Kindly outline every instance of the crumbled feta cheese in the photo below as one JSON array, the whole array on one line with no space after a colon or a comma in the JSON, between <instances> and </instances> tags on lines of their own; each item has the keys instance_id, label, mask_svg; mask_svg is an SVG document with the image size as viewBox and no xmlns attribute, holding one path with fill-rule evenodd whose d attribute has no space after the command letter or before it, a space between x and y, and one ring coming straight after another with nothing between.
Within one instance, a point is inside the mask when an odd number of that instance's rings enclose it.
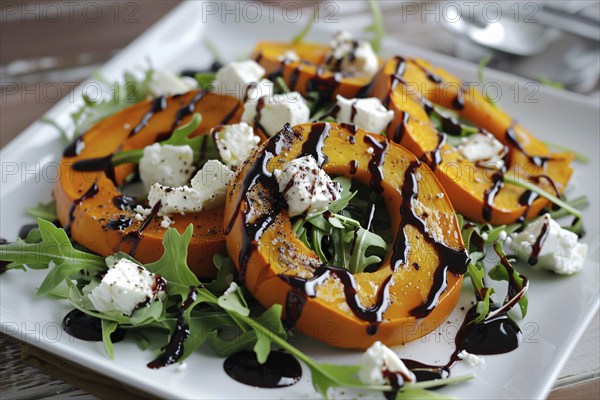
<instances>
[{"instance_id":1,"label":"crumbled feta cheese","mask_svg":"<svg viewBox=\"0 0 600 400\"><path fill-rule=\"evenodd\" d=\"M167 214L184 214L190 212L200 212L203 208L200 193L192 188L186 186L174 187L164 186L157 183L151 186L148 197L149 204L153 207L159 200L161 203L158 215L161 216Z\"/></svg>"},{"instance_id":2,"label":"crumbled feta cheese","mask_svg":"<svg viewBox=\"0 0 600 400\"><path fill-rule=\"evenodd\" d=\"M357 125L358 127L370 132L379 133L385 130L388 125L394 118L394 112L385 108L379 99L375 98L355 99L347 99L340 95L336 95L336 99L339 110L336 117L337 122L342 123L349 123Z\"/></svg>"},{"instance_id":3,"label":"crumbled feta cheese","mask_svg":"<svg viewBox=\"0 0 600 400\"><path fill-rule=\"evenodd\" d=\"M561 227L557 222L553 220L549 214L546 214L532 222L521 232L512 235L512 242L509 246L515 253L518 258L529 262L532 250L538 240L542 236L542 230L545 230L545 239L540 240L541 247L537 259L537 265L544 268L559 274L572 274L580 271L583 267L584 262L588 247L587 245L579 242L576 234Z\"/></svg>"},{"instance_id":4,"label":"crumbled feta cheese","mask_svg":"<svg viewBox=\"0 0 600 400\"><path fill-rule=\"evenodd\" d=\"M257 146L260 140L259 136L256 136L252 127L243 121L242 123L223 126L212 132L214 138L221 158L226 165L232 167L236 167L244 161Z\"/></svg>"},{"instance_id":5,"label":"crumbled feta cheese","mask_svg":"<svg viewBox=\"0 0 600 400\"><path fill-rule=\"evenodd\" d=\"M457 354L458 358L462 360L467 362L470 366L481 366L485 365L485 361L484 358L467 352L466 350L463 350Z\"/></svg>"},{"instance_id":6,"label":"crumbled feta cheese","mask_svg":"<svg viewBox=\"0 0 600 400\"><path fill-rule=\"evenodd\" d=\"M506 153L505 147L503 144L490 134L482 133L476 133L467 138L465 141L458 145L457 149L466 160L476 163L483 163L484 166L488 168L501 169L504 165L504 157Z\"/></svg>"},{"instance_id":7,"label":"crumbled feta cheese","mask_svg":"<svg viewBox=\"0 0 600 400\"><path fill-rule=\"evenodd\" d=\"M282 62L284 61L291 62L297 62L301 61L299 56L295 51L291 50L286 50L283 54L278 57L278 60Z\"/></svg>"},{"instance_id":8,"label":"crumbled feta cheese","mask_svg":"<svg viewBox=\"0 0 600 400\"><path fill-rule=\"evenodd\" d=\"M166 281L158 275L150 272L142 266L126 259L121 259L109 269L98 286L91 291L88 296L94 307L97 311L102 312L118 311L126 315L131 315L135 309L141 305L157 300L161 300L166 297L165 287Z\"/></svg>"},{"instance_id":9,"label":"crumbled feta cheese","mask_svg":"<svg viewBox=\"0 0 600 400\"><path fill-rule=\"evenodd\" d=\"M363 383L367 384L380 385L388 383L384 375L385 372L397 373L401 375L405 382L415 382L417 377L409 370L395 352L378 341L368 348L362 356L360 362L361 369L358 373L358 377Z\"/></svg>"},{"instance_id":10,"label":"crumbled feta cheese","mask_svg":"<svg viewBox=\"0 0 600 400\"><path fill-rule=\"evenodd\" d=\"M274 93L274 83L266 79L263 79L255 83L251 83L247 85L244 98L242 99L246 102L254 103L258 101L262 97L266 96L267 98L271 98Z\"/></svg>"},{"instance_id":11,"label":"crumbled feta cheese","mask_svg":"<svg viewBox=\"0 0 600 400\"><path fill-rule=\"evenodd\" d=\"M379 66L379 61L369 42L362 40L355 40L351 33L346 31L342 31L335 34L330 44L330 50L326 57L326 63L329 68L334 71L339 71L352 76L362 76L370 78L374 76L378 70Z\"/></svg>"},{"instance_id":12,"label":"crumbled feta cheese","mask_svg":"<svg viewBox=\"0 0 600 400\"><path fill-rule=\"evenodd\" d=\"M499 240L503 242L507 239L508 236L506 231L502 230L504 231L501 231L498 237Z\"/></svg>"},{"instance_id":13,"label":"crumbled feta cheese","mask_svg":"<svg viewBox=\"0 0 600 400\"><path fill-rule=\"evenodd\" d=\"M216 160L209 160L191 181L191 186L169 187L158 184L152 185L148 197L149 204L152 208L159 200L161 203L160 209L157 215L162 216L166 214L174 214L178 213L183 214L190 212L199 212L203 210L211 209L224 203L227 186L233 176L233 172L223 164Z\"/></svg>"},{"instance_id":14,"label":"crumbled feta cheese","mask_svg":"<svg viewBox=\"0 0 600 400\"><path fill-rule=\"evenodd\" d=\"M209 160L191 181L192 188L199 193L203 209L208 210L224 204L226 195L227 187L234 174L229 168L217 160Z\"/></svg>"},{"instance_id":15,"label":"crumbled feta cheese","mask_svg":"<svg viewBox=\"0 0 600 400\"><path fill-rule=\"evenodd\" d=\"M443 198L444 196L444 194L445 193L441 192L437 194L438 199L439 198Z\"/></svg>"},{"instance_id":16,"label":"crumbled feta cheese","mask_svg":"<svg viewBox=\"0 0 600 400\"><path fill-rule=\"evenodd\" d=\"M154 70L152 73L151 79L148 85L148 89L153 96L169 95L173 95L185 93L198 87L197 81L195 79L188 77L180 77L169 71L163 70Z\"/></svg>"},{"instance_id":17,"label":"crumbled feta cheese","mask_svg":"<svg viewBox=\"0 0 600 400\"><path fill-rule=\"evenodd\" d=\"M169 228L170 226L170 225L174 223L167 215L163 215L163 219L161 222L161 227L165 229Z\"/></svg>"},{"instance_id":18,"label":"crumbled feta cheese","mask_svg":"<svg viewBox=\"0 0 600 400\"><path fill-rule=\"evenodd\" d=\"M145 220L144 216L139 213L136 213L134 217L136 221L143 222Z\"/></svg>"},{"instance_id":19,"label":"crumbled feta cheese","mask_svg":"<svg viewBox=\"0 0 600 400\"><path fill-rule=\"evenodd\" d=\"M224 95L234 96L243 101L245 99L248 89L261 80L265 73L265 69L253 60L247 60L239 62L232 62L219 69L216 74L215 88L215 92Z\"/></svg>"},{"instance_id":20,"label":"crumbled feta cheese","mask_svg":"<svg viewBox=\"0 0 600 400\"><path fill-rule=\"evenodd\" d=\"M177 146L155 143L144 148L143 155L139 163L140 176L147 192L154 183L175 187L185 185L189 180L195 171L193 156L193 150L189 145Z\"/></svg>"},{"instance_id":21,"label":"crumbled feta cheese","mask_svg":"<svg viewBox=\"0 0 600 400\"><path fill-rule=\"evenodd\" d=\"M309 155L290 161L283 166L283 170L275 170L274 175L278 183L279 189L287 202L290 217L301 215L310 210L316 211L325 209L330 203L338 199L342 191L342 187L337 183L332 181L325 171L320 168L313 156Z\"/></svg>"},{"instance_id":22,"label":"crumbled feta cheese","mask_svg":"<svg viewBox=\"0 0 600 400\"><path fill-rule=\"evenodd\" d=\"M258 111L258 123L264 128L267 135L272 136L282 129L287 122L292 126L308 122L310 115L310 111L301 95L297 92L292 92L283 94L275 95L270 98L266 97L261 98L258 102L245 102L244 111L242 117L242 121L250 124L254 124Z\"/></svg>"},{"instance_id":23,"label":"crumbled feta cheese","mask_svg":"<svg viewBox=\"0 0 600 400\"><path fill-rule=\"evenodd\" d=\"M142 216L146 216L150 215L152 209L150 208L146 209L140 205L137 205L134 211Z\"/></svg>"}]
</instances>

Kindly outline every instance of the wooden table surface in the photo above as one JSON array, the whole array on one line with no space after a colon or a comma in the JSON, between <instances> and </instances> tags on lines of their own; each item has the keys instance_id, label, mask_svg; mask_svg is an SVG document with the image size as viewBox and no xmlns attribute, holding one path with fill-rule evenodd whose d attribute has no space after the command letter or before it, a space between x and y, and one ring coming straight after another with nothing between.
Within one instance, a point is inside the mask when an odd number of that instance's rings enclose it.
<instances>
[{"instance_id":1,"label":"wooden table surface","mask_svg":"<svg viewBox=\"0 0 600 400\"><path fill-rule=\"evenodd\" d=\"M91 72L141 33L177 4L172 1L82 2L12 2L1 0L0 45L0 92L2 100L0 104L0 148L6 144L68 93L65 88L59 95L44 93L43 87L59 86L69 89L89 76ZM20 357L20 342L0 333L0 396L3 400L14 399L76 397L81 400L94 397L73 386L55 379L23 363ZM600 322L597 314L561 373L549 399L600 399ZM59 18L50 4L56 4L63 7ZM65 70L64 67L74 63L86 64Z\"/></svg>"}]
</instances>

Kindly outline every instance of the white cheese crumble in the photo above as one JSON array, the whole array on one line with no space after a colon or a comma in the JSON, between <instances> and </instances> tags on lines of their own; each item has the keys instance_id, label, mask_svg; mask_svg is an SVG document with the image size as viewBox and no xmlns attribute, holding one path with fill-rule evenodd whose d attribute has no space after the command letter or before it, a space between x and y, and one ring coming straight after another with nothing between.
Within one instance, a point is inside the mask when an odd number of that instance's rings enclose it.
<instances>
[{"instance_id":1,"label":"white cheese crumble","mask_svg":"<svg viewBox=\"0 0 600 400\"><path fill-rule=\"evenodd\" d=\"M176 368L177 373L178 372L182 372L186 370L188 365L186 362L180 362Z\"/></svg>"},{"instance_id":2,"label":"white cheese crumble","mask_svg":"<svg viewBox=\"0 0 600 400\"><path fill-rule=\"evenodd\" d=\"M363 76L369 78L373 77L377 73L379 66L379 61L369 42L362 40L355 40L351 33L345 31L341 31L335 34L330 44L330 49L326 57L326 63L329 68L334 71L338 71L351 76Z\"/></svg>"},{"instance_id":3,"label":"white cheese crumble","mask_svg":"<svg viewBox=\"0 0 600 400\"><path fill-rule=\"evenodd\" d=\"M232 62L225 65L216 72L216 79L214 83L215 87L215 92L224 95L234 96L243 101L248 93L248 90L261 80L265 73L265 69L253 60L247 60L239 62Z\"/></svg>"},{"instance_id":4,"label":"white cheese crumble","mask_svg":"<svg viewBox=\"0 0 600 400\"><path fill-rule=\"evenodd\" d=\"M150 272L142 266L126 259L121 259L117 263L110 267L102 279L101 283L90 292L88 296L95 309L100 312L106 312L115 311L120 312L126 315L131 315L135 309L144 304L157 300L163 300L166 296L164 289L166 285L166 281L158 275ZM161 285L158 284L161 279Z\"/></svg>"},{"instance_id":5,"label":"white cheese crumble","mask_svg":"<svg viewBox=\"0 0 600 400\"><path fill-rule=\"evenodd\" d=\"M232 170L217 160L209 160L191 181L192 188L199 192L203 209L208 210L224 204L226 195L227 187L234 174Z\"/></svg>"},{"instance_id":6,"label":"white cheese crumble","mask_svg":"<svg viewBox=\"0 0 600 400\"><path fill-rule=\"evenodd\" d=\"M174 223L167 215L163 215L163 219L161 222L161 227L165 229L169 228L170 226L170 225Z\"/></svg>"},{"instance_id":7,"label":"white cheese crumble","mask_svg":"<svg viewBox=\"0 0 600 400\"><path fill-rule=\"evenodd\" d=\"M151 187L148 197L149 205L153 208L159 200L161 203L158 215L162 216L166 214L184 214L190 212L198 212L216 207L224 203L227 186L233 176L233 172L226 166L216 160L209 160L203 167L194 177L191 182L191 186L169 187L161 185L157 183Z\"/></svg>"},{"instance_id":8,"label":"white cheese crumble","mask_svg":"<svg viewBox=\"0 0 600 400\"><path fill-rule=\"evenodd\" d=\"M195 79L188 77L180 77L169 71L157 69L153 71L148 86L150 93L154 96L183 94L198 87L197 81Z\"/></svg>"},{"instance_id":9,"label":"white cheese crumble","mask_svg":"<svg viewBox=\"0 0 600 400\"><path fill-rule=\"evenodd\" d=\"M278 61L283 62L283 61L292 62L297 62L301 61L299 56L295 51L291 50L286 50L283 54L278 57Z\"/></svg>"},{"instance_id":10,"label":"white cheese crumble","mask_svg":"<svg viewBox=\"0 0 600 400\"><path fill-rule=\"evenodd\" d=\"M243 99L246 102L256 102L262 97L272 98L274 91L274 83L266 79L262 79L255 83L251 83L247 85L245 95Z\"/></svg>"},{"instance_id":11,"label":"white cheese crumble","mask_svg":"<svg viewBox=\"0 0 600 400\"><path fill-rule=\"evenodd\" d=\"M537 265L544 268L559 274L573 274L582 270L588 247L586 244L580 243L576 234L561 227L557 222L553 220L549 214L546 214L532 222L521 232L511 235L512 239L510 247L515 253L517 257L525 261L529 261L534 245L542 235L542 230L545 230L545 237L540 240L541 247L537 259Z\"/></svg>"},{"instance_id":12,"label":"white cheese crumble","mask_svg":"<svg viewBox=\"0 0 600 400\"><path fill-rule=\"evenodd\" d=\"M328 174L324 170L320 168L313 156L309 155L291 161L285 164L282 170L276 169L274 175L278 183L279 189L283 195L288 205L289 216L292 217L304 214L310 210L317 211L323 210L332 202L339 198L343 188L337 183L332 181Z\"/></svg>"},{"instance_id":13,"label":"white cheese crumble","mask_svg":"<svg viewBox=\"0 0 600 400\"><path fill-rule=\"evenodd\" d=\"M221 158L226 165L230 167L236 167L244 161L257 146L260 140L259 136L256 136L252 127L243 121L242 123L222 126L211 133L214 139Z\"/></svg>"},{"instance_id":14,"label":"white cheese crumble","mask_svg":"<svg viewBox=\"0 0 600 400\"><path fill-rule=\"evenodd\" d=\"M380 342L377 341L362 354L360 362L361 369L358 373L358 377L363 383L367 384L380 385L388 383L384 375L386 371L400 374L403 378L405 382L415 382L417 377L409 370L395 352Z\"/></svg>"},{"instance_id":15,"label":"white cheese crumble","mask_svg":"<svg viewBox=\"0 0 600 400\"><path fill-rule=\"evenodd\" d=\"M484 366L485 362L484 358L467 352L466 350L463 350L457 354L458 358L462 360L467 362L470 366Z\"/></svg>"},{"instance_id":16,"label":"white cheese crumble","mask_svg":"<svg viewBox=\"0 0 600 400\"><path fill-rule=\"evenodd\" d=\"M147 192L153 184L157 183L164 185L176 187L186 184L192 176L195 170L193 156L193 149L188 145L179 146L169 145L162 145L157 142L144 148L142 157L139 163L140 176Z\"/></svg>"},{"instance_id":17,"label":"white cheese crumble","mask_svg":"<svg viewBox=\"0 0 600 400\"><path fill-rule=\"evenodd\" d=\"M375 133L380 133L385 130L388 125L394 118L394 112L385 108L379 99L375 98L355 99L347 99L340 95L336 95L336 99L339 110L336 116L337 123L351 123L367 131Z\"/></svg>"},{"instance_id":18,"label":"white cheese crumble","mask_svg":"<svg viewBox=\"0 0 600 400\"><path fill-rule=\"evenodd\" d=\"M487 168L502 169L504 165L504 157L506 153L505 146L489 133L476 133L467 138L462 143L457 146L458 151L464 158L470 162L482 164Z\"/></svg>"},{"instance_id":19,"label":"white cheese crumble","mask_svg":"<svg viewBox=\"0 0 600 400\"><path fill-rule=\"evenodd\" d=\"M308 122L310 117L310 111L303 98L298 92L291 92L270 97L263 97L257 102L246 102L244 106L244 111L242 117L242 121L252 125L256 122L265 129L265 133L269 137L274 135L283 128L286 123L290 123L292 126Z\"/></svg>"}]
</instances>

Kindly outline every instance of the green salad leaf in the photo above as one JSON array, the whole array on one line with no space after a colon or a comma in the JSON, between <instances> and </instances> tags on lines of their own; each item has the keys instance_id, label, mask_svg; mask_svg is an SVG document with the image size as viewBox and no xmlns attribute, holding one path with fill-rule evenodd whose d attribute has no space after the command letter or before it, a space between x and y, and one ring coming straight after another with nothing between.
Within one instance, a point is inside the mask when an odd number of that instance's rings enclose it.
<instances>
[{"instance_id":1,"label":"green salad leaf","mask_svg":"<svg viewBox=\"0 0 600 400\"><path fill-rule=\"evenodd\" d=\"M38 203L37 207L25 208L25 214L36 219L41 218L48 221L54 221L58 219L56 212L56 201L52 200L47 203Z\"/></svg>"}]
</instances>

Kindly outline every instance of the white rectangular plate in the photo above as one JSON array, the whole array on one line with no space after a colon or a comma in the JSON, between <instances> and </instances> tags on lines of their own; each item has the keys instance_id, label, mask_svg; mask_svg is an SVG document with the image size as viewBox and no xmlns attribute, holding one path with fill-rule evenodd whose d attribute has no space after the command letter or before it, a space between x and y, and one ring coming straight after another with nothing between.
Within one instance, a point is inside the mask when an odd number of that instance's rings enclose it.
<instances>
[{"instance_id":1,"label":"white rectangular plate","mask_svg":"<svg viewBox=\"0 0 600 400\"><path fill-rule=\"evenodd\" d=\"M590 164L576 166L571 195L587 194L591 204L584 212L587 234L584 240L590 247L584 271L576 276L561 277L519 266L531 279L529 314L520 324L524 334L523 344L513 353L486 357L486 367L478 369L457 365L452 374L476 372L476 379L461 385L445 388L440 391L463 398L545 398L561 368L597 309L599 302L599 186L598 177L600 110L598 101L524 82L507 74L488 71L487 78L500 90L502 106L542 139L566 145L589 156ZM140 351L134 343L125 341L116 345L114 360L109 360L103 352L102 344L79 341L64 333L59 325L70 308L66 302L35 297L35 290L45 275L44 271L12 271L0 276L0 319L3 332L160 397L202 398L313 398L317 396L312 387L308 369L299 384L283 389L260 389L242 385L230 379L223 371L222 361L207 348L202 348L187 360L187 370L178 372L176 366L155 370L148 369L145 364L153 358L152 353ZM206 2L188 2L180 6L104 66L101 73L111 79L118 79L123 71L145 66L148 58L155 67L178 71L186 67L209 65L211 58L201 42L206 37L215 43L228 60L247 54L258 40L287 40L300 30L300 25L285 22L277 9L270 15L265 7L260 21L245 21L241 4L238 23L235 15L225 15L227 21L222 23L223 12L207 16ZM31 221L21 213L24 208L49 199L52 182L56 177L56 165L64 145L51 127L35 123L0 152L2 167L2 189L0 195L0 237L14 239L20 226ZM449 321L437 331L416 342L395 348L401 356L427 362L444 363L453 349L453 337L463 318L459 306L469 306L472 296L466 290ZM476 82L476 66L390 41L385 43L385 56L397 53L422 56L470 82ZM335 349L297 336L289 339L317 360L333 363L355 363L360 353ZM55 106L48 116L67 124L69 112L77 106L73 101L82 90L94 90L94 84L84 84L71 96ZM345 26L342 17L334 15L341 22L316 24L309 38L323 42L328 41L331 31L344 28L354 30L360 28Z\"/></svg>"}]
</instances>

